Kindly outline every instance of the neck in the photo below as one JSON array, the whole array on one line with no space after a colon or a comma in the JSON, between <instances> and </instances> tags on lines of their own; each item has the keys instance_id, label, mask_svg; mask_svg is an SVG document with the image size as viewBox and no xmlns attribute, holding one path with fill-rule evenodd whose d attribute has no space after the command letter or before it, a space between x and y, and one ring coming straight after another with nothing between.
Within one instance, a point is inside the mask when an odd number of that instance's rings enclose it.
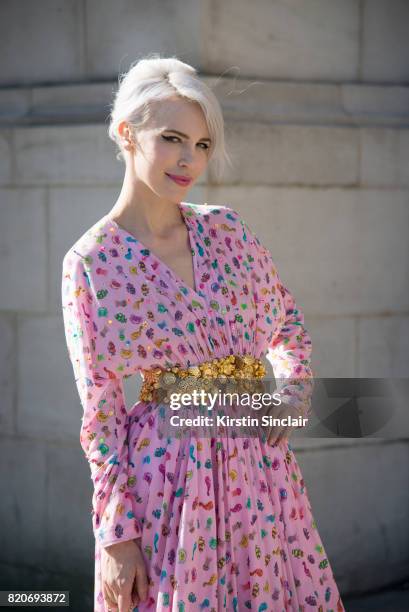
<instances>
[{"instance_id":1,"label":"neck","mask_svg":"<svg viewBox=\"0 0 409 612\"><path fill-rule=\"evenodd\" d=\"M119 224L153 240L165 239L175 231L181 228L184 224L177 201L164 200L155 194L144 182L140 180L127 168L122 188L119 197L108 215L117 220Z\"/></svg>"}]
</instances>

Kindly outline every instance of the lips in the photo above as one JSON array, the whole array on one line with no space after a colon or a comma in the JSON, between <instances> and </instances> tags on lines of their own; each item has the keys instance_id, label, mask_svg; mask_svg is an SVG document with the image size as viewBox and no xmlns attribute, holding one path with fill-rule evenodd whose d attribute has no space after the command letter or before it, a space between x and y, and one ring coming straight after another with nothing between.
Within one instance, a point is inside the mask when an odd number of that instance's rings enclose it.
<instances>
[{"instance_id":1,"label":"lips","mask_svg":"<svg viewBox=\"0 0 409 612\"><path fill-rule=\"evenodd\" d=\"M189 179L184 178L174 175L166 173L165 173L169 178L178 184L181 185L185 186L190 184L192 181L192 179L188 178Z\"/></svg>"}]
</instances>

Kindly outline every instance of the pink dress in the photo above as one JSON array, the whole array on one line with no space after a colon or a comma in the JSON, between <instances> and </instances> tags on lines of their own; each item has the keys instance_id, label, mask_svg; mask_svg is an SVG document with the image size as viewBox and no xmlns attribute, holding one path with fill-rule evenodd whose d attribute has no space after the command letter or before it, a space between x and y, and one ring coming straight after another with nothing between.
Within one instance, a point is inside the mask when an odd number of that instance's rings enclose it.
<instances>
[{"instance_id":1,"label":"pink dress","mask_svg":"<svg viewBox=\"0 0 409 612\"><path fill-rule=\"evenodd\" d=\"M236 212L227 206L199 205L183 202L177 204L188 229L195 274L195 288L188 287L163 261L106 215L85 232L68 251L63 259L62 302L66 341L83 410L80 442L90 466L94 490L91 515L95 541L94 612L107 611L102 592L100 549L110 544L140 537L149 580L149 596L134 610L181 612L305 611L314 609L324 612L345 610L313 516L305 483L291 445L285 440L275 447L258 437L160 437L157 430L167 405L141 400L126 410L122 379L149 367L191 366L231 354L247 354L260 359L264 354L272 366L276 378L289 380L281 390L284 401L309 407L312 387L311 342L303 317L288 289L282 284L271 255ZM293 385L290 378L305 378L305 385Z\"/></svg>"}]
</instances>

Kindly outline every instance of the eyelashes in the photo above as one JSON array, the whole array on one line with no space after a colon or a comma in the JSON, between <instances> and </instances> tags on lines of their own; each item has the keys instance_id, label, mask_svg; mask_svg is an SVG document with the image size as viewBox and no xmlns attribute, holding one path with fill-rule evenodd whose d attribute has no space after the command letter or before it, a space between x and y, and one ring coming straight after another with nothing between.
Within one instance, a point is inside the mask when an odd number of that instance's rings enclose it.
<instances>
[{"instance_id":1,"label":"eyelashes","mask_svg":"<svg viewBox=\"0 0 409 612\"><path fill-rule=\"evenodd\" d=\"M176 139L180 142L180 138L176 136L166 136L162 135L162 138L167 141L170 142L175 138ZM205 143L200 143L198 144L204 145L204 150L208 150L209 148L209 146Z\"/></svg>"}]
</instances>

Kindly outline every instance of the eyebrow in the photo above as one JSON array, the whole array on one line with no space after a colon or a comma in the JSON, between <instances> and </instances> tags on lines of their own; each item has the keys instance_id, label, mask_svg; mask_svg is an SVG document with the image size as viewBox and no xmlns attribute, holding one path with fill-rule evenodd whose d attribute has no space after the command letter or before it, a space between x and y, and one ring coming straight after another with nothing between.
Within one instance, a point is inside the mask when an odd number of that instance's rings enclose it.
<instances>
[{"instance_id":1,"label":"eyebrow","mask_svg":"<svg viewBox=\"0 0 409 612\"><path fill-rule=\"evenodd\" d=\"M173 132L185 138L189 138L189 136L177 130L168 128L170 129L166 129L163 131L168 131ZM211 139L209 138L202 138L199 140L203 141L204 140L210 142L211 142Z\"/></svg>"}]
</instances>

